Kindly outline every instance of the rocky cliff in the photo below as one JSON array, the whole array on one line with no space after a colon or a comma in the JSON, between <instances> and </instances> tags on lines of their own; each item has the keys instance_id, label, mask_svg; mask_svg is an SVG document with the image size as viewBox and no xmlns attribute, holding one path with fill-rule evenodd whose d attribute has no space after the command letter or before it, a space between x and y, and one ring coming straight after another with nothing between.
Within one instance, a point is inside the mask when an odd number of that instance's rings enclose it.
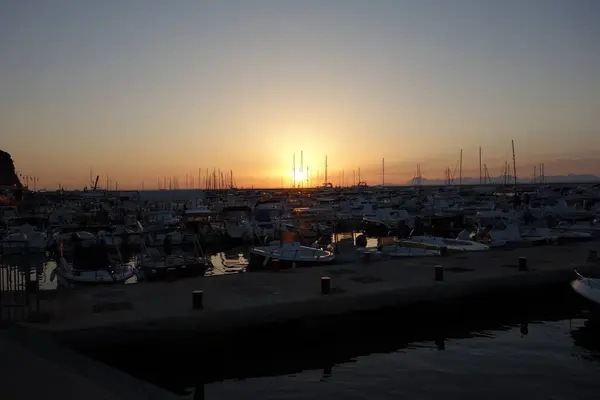
<instances>
[{"instance_id":1,"label":"rocky cliff","mask_svg":"<svg viewBox=\"0 0 600 400\"><path fill-rule=\"evenodd\" d=\"M10 186L14 185L21 186L21 183L16 173L13 161L10 154L1 150L0 151L0 186Z\"/></svg>"}]
</instances>

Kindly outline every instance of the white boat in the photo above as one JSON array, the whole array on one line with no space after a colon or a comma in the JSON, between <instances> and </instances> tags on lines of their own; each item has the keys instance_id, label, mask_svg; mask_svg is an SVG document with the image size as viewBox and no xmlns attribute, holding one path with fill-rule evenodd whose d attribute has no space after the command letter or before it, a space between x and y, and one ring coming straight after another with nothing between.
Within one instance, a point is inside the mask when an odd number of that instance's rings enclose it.
<instances>
[{"instance_id":1,"label":"white boat","mask_svg":"<svg viewBox=\"0 0 600 400\"><path fill-rule=\"evenodd\" d=\"M251 223L247 220L243 218L238 219L234 220L228 219L230 220L225 221L225 230L227 235L232 239L246 239L252 237L254 229Z\"/></svg>"},{"instance_id":2,"label":"white boat","mask_svg":"<svg viewBox=\"0 0 600 400\"><path fill-rule=\"evenodd\" d=\"M595 305L600 307L600 279L597 279L585 277L580 274L576 272L579 277L571 282L571 286L575 292Z\"/></svg>"},{"instance_id":3,"label":"white boat","mask_svg":"<svg viewBox=\"0 0 600 400\"><path fill-rule=\"evenodd\" d=\"M202 275L210 265L210 261L203 257L181 254L169 254L171 255L162 254L155 248L149 248L143 247L142 253L138 262L138 268L144 273L144 277L149 280L157 280L166 278L167 269L175 269L179 275L194 276Z\"/></svg>"},{"instance_id":4,"label":"white boat","mask_svg":"<svg viewBox=\"0 0 600 400\"><path fill-rule=\"evenodd\" d=\"M83 247L89 247L98 243L99 239L97 235L87 231L77 231L64 233L59 231L52 234L51 243L52 246L56 246L62 243L67 247L71 245L72 243L77 242Z\"/></svg>"},{"instance_id":5,"label":"white boat","mask_svg":"<svg viewBox=\"0 0 600 400\"><path fill-rule=\"evenodd\" d=\"M51 274L50 280L57 278L60 285L67 287L74 285L89 285L102 284L123 283L134 276L136 276L136 270L133 266L122 263L118 261L109 259L104 246L98 245L89 247L79 247L75 250L72 263L68 261L61 255L58 265Z\"/></svg>"},{"instance_id":6,"label":"white boat","mask_svg":"<svg viewBox=\"0 0 600 400\"><path fill-rule=\"evenodd\" d=\"M440 251L434 249L413 247L400 246L398 243L393 245L389 245L383 246L380 250L381 253L391 257L421 257L438 256Z\"/></svg>"},{"instance_id":7,"label":"white boat","mask_svg":"<svg viewBox=\"0 0 600 400\"><path fill-rule=\"evenodd\" d=\"M170 239L170 243L175 246L191 243L193 242L193 235L192 233L176 230L178 231L160 232L150 232L146 238L148 246L163 246L167 235Z\"/></svg>"},{"instance_id":8,"label":"white boat","mask_svg":"<svg viewBox=\"0 0 600 400\"><path fill-rule=\"evenodd\" d=\"M231 206L223 208L222 212L222 217L224 222L226 234L233 239L242 239L251 238L254 232L254 228L250 222L252 211L250 207L246 206Z\"/></svg>"},{"instance_id":9,"label":"white boat","mask_svg":"<svg viewBox=\"0 0 600 400\"><path fill-rule=\"evenodd\" d=\"M23 226L9 230L7 234L1 243L1 247L4 254L20 253L27 248L29 252L35 253L44 252L46 251L47 243L47 237L46 233L38 231L34 226L26 224Z\"/></svg>"},{"instance_id":10,"label":"white boat","mask_svg":"<svg viewBox=\"0 0 600 400\"><path fill-rule=\"evenodd\" d=\"M561 231L568 231L591 232L600 232L600 224L597 220L593 220L587 223L583 222L570 223L566 221L560 221L556 227L558 229Z\"/></svg>"},{"instance_id":11,"label":"white boat","mask_svg":"<svg viewBox=\"0 0 600 400\"><path fill-rule=\"evenodd\" d=\"M298 264L318 264L329 263L335 260L335 255L333 251L311 247L301 245L296 239L294 234L290 232L284 232L282 242L278 242L262 246L253 247L250 251L250 255L264 258L263 265L267 265L269 261L273 260L286 261L292 262Z\"/></svg>"},{"instance_id":12,"label":"white boat","mask_svg":"<svg viewBox=\"0 0 600 400\"><path fill-rule=\"evenodd\" d=\"M110 232L106 231L99 231L99 239L103 241L105 245L111 247L115 247L123 245L125 243L138 246L142 244L143 238L143 230L140 224L138 229L130 229L124 226L115 226Z\"/></svg>"},{"instance_id":13,"label":"white boat","mask_svg":"<svg viewBox=\"0 0 600 400\"><path fill-rule=\"evenodd\" d=\"M549 228L541 227L525 227L520 230L521 237L526 241L534 243L553 243L559 240L559 236L556 232L552 232Z\"/></svg>"},{"instance_id":14,"label":"white boat","mask_svg":"<svg viewBox=\"0 0 600 400\"><path fill-rule=\"evenodd\" d=\"M402 240L398 242L401 246L410 247L438 248L445 247L451 252L482 251L489 250L489 246L475 241L454 239L430 236L413 236L407 240Z\"/></svg>"},{"instance_id":15,"label":"white boat","mask_svg":"<svg viewBox=\"0 0 600 400\"><path fill-rule=\"evenodd\" d=\"M398 240L393 237L383 237L378 239L378 243L376 249L381 253L390 257L414 257L439 256L439 249L420 247L411 247L401 246ZM366 247L363 252L371 252L372 247Z\"/></svg>"}]
</instances>

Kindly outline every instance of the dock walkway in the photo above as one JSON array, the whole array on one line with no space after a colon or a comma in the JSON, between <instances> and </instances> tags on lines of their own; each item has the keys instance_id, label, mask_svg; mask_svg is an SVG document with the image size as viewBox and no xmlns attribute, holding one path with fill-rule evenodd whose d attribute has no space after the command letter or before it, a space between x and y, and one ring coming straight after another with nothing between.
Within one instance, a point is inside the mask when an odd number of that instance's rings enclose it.
<instances>
[{"instance_id":1,"label":"dock walkway","mask_svg":"<svg viewBox=\"0 0 600 400\"><path fill-rule=\"evenodd\" d=\"M51 398L66 400L159 400L177 399L175 395L129 376L125 374L86 358L82 355L75 355L75 365L69 349L62 348L52 355L58 357L48 357L48 351L54 352L59 348L51 346L40 354L37 349L40 345L39 341L34 347L25 346L14 340L5 332L0 332L0 390L0 397L4 400L13 400Z\"/></svg>"},{"instance_id":2,"label":"dock walkway","mask_svg":"<svg viewBox=\"0 0 600 400\"><path fill-rule=\"evenodd\" d=\"M599 242L593 241L565 245L532 247L450 255L443 257L403 258L380 261L347 263L321 267L206 277L167 282L75 290L42 305L54 315L50 323L29 325L56 335L76 332L80 335L96 334L95 340L113 335L160 335L166 332L193 330L207 332L244 328L288 320L371 310L389 306L408 306L417 302L438 302L447 299L466 297L490 290L495 290L508 296L511 288L524 287L536 287L570 281L575 267L588 271L599 264L586 262L590 250L598 250ZM204 291L203 310L192 309L192 293L195 289ZM321 295L320 280L322 276L331 277L332 294ZM434 281L434 265L444 265L444 281ZM529 271L518 271L518 257L527 257Z\"/></svg>"}]
</instances>

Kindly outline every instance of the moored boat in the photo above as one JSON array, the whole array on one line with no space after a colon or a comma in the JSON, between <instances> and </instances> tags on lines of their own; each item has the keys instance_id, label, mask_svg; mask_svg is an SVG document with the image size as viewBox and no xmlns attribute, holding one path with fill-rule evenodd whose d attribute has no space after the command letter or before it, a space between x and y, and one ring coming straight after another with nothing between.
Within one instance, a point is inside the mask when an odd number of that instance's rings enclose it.
<instances>
[{"instance_id":1,"label":"moored boat","mask_svg":"<svg viewBox=\"0 0 600 400\"><path fill-rule=\"evenodd\" d=\"M577 275L577 278L571 282L571 286L574 291L584 298L594 311L600 311L600 279L586 277L582 275L575 271Z\"/></svg>"}]
</instances>

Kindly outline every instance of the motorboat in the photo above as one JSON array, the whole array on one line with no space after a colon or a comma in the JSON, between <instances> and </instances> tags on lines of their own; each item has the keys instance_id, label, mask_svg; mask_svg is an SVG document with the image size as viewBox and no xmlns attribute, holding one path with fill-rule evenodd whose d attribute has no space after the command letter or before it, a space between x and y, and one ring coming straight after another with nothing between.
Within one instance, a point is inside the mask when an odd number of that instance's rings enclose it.
<instances>
[{"instance_id":1,"label":"motorboat","mask_svg":"<svg viewBox=\"0 0 600 400\"><path fill-rule=\"evenodd\" d=\"M573 290L588 301L595 309L600 310L600 279L586 277L575 271L577 275L577 279L576 279L571 282L571 286Z\"/></svg>"},{"instance_id":2,"label":"motorboat","mask_svg":"<svg viewBox=\"0 0 600 400\"><path fill-rule=\"evenodd\" d=\"M250 207L246 206L230 206L224 208L221 212L226 233L231 239L244 239L251 238L254 232L254 228L250 222L252 211Z\"/></svg>"},{"instance_id":3,"label":"motorboat","mask_svg":"<svg viewBox=\"0 0 600 400\"><path fill-rule=\"evenodd\" d=\"M21 253L26 250L33 253L45 252L47 247L47 237L46 233L39 231L32 225L25 224L17 228L10 229L0 244L3 254L12 254Z\"/></svg>"},{"instance_id":4,"label":"motorboat","mask_svg":"<svg viewBox=\"0 0 600 400\"><path fill-rule=\"evenodd\" d=\"M147 235L146 240L148 246L163 246L167 237L172 245L176 246L193 243L193 234L189 232L178 230L173 230L171 231L166 231L160 232L152 231Z\"/></svg>"},{"instance_id":5,"label":"motorboat","mask_svg":"<svg viewBox=\"0 0 600 400\"><path fill-rule=\"evenodd\" d=\"M399 241L392 237L384 237L378 239L377 250L381 253L392 258L401 257L418 257L437 256L440 254L438 249L421 247L409 247L400 245ZM368 246L366 250L370 249Z\"/></svg>"},{"instance_id":6,"label":"motorboat","mask_svg":"<svg viewBox=\"0 0 600 400\"><path fill-rule=\"evenodd\" d=\"M138 258L137 266L141 273L144 279L151 280L162 280L167 278L167 270L173 270L178 276L196 276L203 275L210 265L210 260L204 257L182 254L166 254L162 253L156 248L148 248L144 247L142 253Z\"/></svg>"},{"instance_id":7,"label":"motorboat","mask_svg":"<svg viewBox=\"0 0 600 400\"><path fill-rule=\"evenodd\" d=\"M106 284L123 283L136 275L137 271L133 266L123 263L119 260L109 257L108 253L104 245L100 243L92 246L86 247L77 244L73 252L73 260L68 262L62 254L56 268L52 271L50 279L52 281L57 277L59 285L70 287L74 285L89 285Z\"/></svg>"},{"instance_id":8,"label":"motorboat","mask_svg":"<svg viewBox=\"0 0 600 400\"><path fill-rule=\"evenodd\" d=\"M419 247L431 249L439 249L445 246L449 252L459 252L482 251L489 250L489 246L485 244L469 240L454 239L431 236L411 236L410 239L402 240L398 241L398 245L406 247Z\"/></svg>"},{"instance_id":9,"label":"motorboat","mask_svg":"<svg viewBox=\"0 0 600 400\"><path fill-rule=\"evenodd\" d=\"M276 261L288 263L298 266L307 266L317 264L326 264L335 261L335 253L331 250L301 245L293 232L283 232L281 242L271 242L266 245L253 247L250 251L250 266L255 265L260 262L264 268L271 261Z\"/></svg>"}]
</instances>

